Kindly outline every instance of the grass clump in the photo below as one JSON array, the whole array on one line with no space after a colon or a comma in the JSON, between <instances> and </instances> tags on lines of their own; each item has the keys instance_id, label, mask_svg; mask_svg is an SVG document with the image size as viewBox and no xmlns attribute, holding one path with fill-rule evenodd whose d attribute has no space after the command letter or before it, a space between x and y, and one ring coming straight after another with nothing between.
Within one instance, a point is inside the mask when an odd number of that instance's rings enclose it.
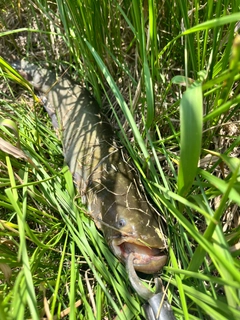
<instances>
[{"instance_id":1,"label":"grass clump","mask_svg":"<svg viewBox=\"0 0 240 320\"><path fill-rule=\"evenodd\" d=\"M17 8L10 3L4 2L1 17L1 52L5 53L0 62L2 69L0 123L1 148L0 153L0 190L1 276L0 289L1 297L0 314L2 319L56 319L60 318L79 319L140 319L143 315L141 299L131 290L124 266L112 255L102 236L86 213L77 196L72 183L72 177L63 161L61 143L53 131L49 120L34 95L26 96L27 83L23 83L4 61L25 57L31 61L46 62L61 74L65 68L72 78L87 85L109 117L140 173L147 192L166 223L166 233L169 244L169 262L160 275L177 319L240 319L239 300L240 281L239 270L239 189L239 102L240 38L239 34L240 9L237 1L196 1L192 3L184 1L159 2L155 1L118 1L106 2L87 1L43 2L35 0L22 2ZM12 81L22 84L26 91L20 93Z\"/></svg>"}]
</instances>

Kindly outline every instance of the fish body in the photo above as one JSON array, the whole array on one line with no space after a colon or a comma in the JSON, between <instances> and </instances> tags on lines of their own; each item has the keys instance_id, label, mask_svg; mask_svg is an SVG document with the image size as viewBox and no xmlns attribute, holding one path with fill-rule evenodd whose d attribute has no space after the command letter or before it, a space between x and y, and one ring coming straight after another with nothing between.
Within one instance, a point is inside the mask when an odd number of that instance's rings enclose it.
<instances>
[{"instance_id":1,"label":"fish body","mask_svg":"<svg viewBox=\"0 0 240 320\"><path fill-rule=\"evenodd\" d=\"M125 159L121 148L117 145L111 125L101 112L97 103L86 89L72 82L68 78L64 77L57 79L55 73L46 69L40 69L35 66L24 61L12 65L29 80L38 91L48 99L44 104L47 111L52 120L53 126L62 134L63 153L67 164L73 176L74 182L83 201L86 205L97 226L102 230L108 244L113 252L121 261L125 262L130 252L134 253L134 269L146 273L154 273L160 270L166 263L165 244L164 237L160 231L156 213L139 186L139 179L135 170Z\"/></svg>"}]
</instances>

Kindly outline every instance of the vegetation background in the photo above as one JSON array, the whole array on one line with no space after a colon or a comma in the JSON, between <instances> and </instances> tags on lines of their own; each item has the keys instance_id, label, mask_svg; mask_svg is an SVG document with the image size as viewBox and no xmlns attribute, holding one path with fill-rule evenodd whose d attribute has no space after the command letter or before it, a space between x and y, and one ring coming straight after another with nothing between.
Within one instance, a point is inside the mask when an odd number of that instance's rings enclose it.
<instances>
[{"instance_id":1,"label":"vegetation background","mask_svg":"<svg viewBox=\"0 0 240 320\"><path fill-rule=\"evenodd\" d=\"M106 113L140 173L147 192L166 223L166 232L169 248L169 262L162 270L161 278L177 319L240 319L240 268L239 252L240 218L239 214L240 194L239 127L240 79L240 1L134 0L115 0L109 1L87 0L46 1L34 0L10 1L0 0L0 35L1 66L0 127L0 319L142 319L144 315L142 308L143 302L131 288L124 268L109 250L101 234L86 214L74 189L71 176L63 160L61 144L46 114L36 101L30 87L6 62L22 58L55 69L60 75L65 71L76 81L88 87ZM151 285L151 276L143 280Z\"/></svg>"}]
</instances>

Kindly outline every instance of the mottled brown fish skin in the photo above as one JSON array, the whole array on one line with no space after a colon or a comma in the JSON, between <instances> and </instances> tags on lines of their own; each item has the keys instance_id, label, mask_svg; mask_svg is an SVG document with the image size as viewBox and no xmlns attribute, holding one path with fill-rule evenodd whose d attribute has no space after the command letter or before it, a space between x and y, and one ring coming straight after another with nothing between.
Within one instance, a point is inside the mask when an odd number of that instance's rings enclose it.
<instances>
[{"instance_id":1,"label":"mottled brown fish skin","mask_svg":"<svg viewBox=\"0 0 240 320\"><path fill-rule=\"evenodd\" d=\"M45 107L52 120L53 126L61 132L65 160L69 167L74 179L75 184L82 198L83 202L87 204L90 213L98 227L102 229L105 238L115 255L125 262L130 252L134 252L134 268L145 273L157 273L166 263L165 245L164 236L160 231L156 213L148 202L139 185L139 178L135 171L124 159L121 148L116 145L112 128L107 120L100 112L99 106L87 90L73 83L64 77L57 80L55 73L45 69L39 69L34 65L21 61L16 67L31 76L32 85L46 97Z\"/></svg>"}]
</instances>

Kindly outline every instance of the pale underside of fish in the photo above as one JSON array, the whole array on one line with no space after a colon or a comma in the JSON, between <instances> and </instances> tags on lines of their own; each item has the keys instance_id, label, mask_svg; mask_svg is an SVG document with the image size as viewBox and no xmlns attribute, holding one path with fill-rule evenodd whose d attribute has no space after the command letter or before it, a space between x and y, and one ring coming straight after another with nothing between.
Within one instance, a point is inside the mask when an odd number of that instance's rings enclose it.
<instances>
[{"instance_id":1,"label":"pale underside of fish","mask_svg":"<svg viewBox=\"0 0 240 320\"><path fill-rule=\"evenodd\" d=\"M136 270L146 273L156 273L164 266L167 260L164 236L159 227L158 221L159 217L147 199L142 189L138 175L135 170L125 159L122 149L116 142L112 128L107 119L101 114L99 106L87 90L64 77L57 79L55 72L40 68L23 60L12 65L41 93L44 106L52 120L53 125L61 134L64 158L73 176L74 182L83 202L87 207L98 228L102 230L108 244L113 252L121 261L125 263L130 253L134 254L133 263Z\"/></svg>"}]
</instances>

